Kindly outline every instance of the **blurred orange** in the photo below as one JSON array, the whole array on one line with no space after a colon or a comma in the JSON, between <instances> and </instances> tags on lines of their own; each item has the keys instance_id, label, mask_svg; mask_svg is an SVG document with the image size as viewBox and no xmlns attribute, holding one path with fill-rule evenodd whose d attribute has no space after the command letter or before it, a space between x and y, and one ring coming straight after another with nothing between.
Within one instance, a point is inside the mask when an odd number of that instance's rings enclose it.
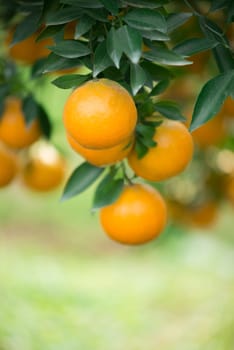
<instances>
[{"instance_id":1,"label":"blurred orange","mask_svg":"<svg viewBox=\"0 0 234 350\"><path fill-rule=\"evenodd\" d=\"M18 97L10 96L5 101L5 107L2 115L0 121L0 138L5 144L11 148L18 149L22 148L27 147L36 141L41 135L41 130L39 121L36 117L28 126L26 124L22 108L22 101Z\"/></svg>"}]
</instances>

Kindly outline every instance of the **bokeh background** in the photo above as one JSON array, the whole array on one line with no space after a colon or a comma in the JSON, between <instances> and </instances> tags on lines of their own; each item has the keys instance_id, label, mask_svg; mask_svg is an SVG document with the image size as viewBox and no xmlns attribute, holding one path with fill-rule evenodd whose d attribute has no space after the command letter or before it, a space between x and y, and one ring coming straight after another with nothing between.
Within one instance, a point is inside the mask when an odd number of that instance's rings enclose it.
<instances>
[{"instance_id":1,"label":"bokeh background","mask_svg":"<svg viewBox=\"0 0 234 350\"><path fill-rule=\"evenodd\" d=\"M99 227L98 214L90 211L92 202L93 188L67 202L60 202L62 188L53 193L40 195L31 192L22 186L19 180L0 192L0 350L61 350L65 349L120 350L124 349L133 350L229 350L234 349L234 277L233 273L234 253L234 235L233 206L225 201L221 203L212 224L205 227L182 225L169 221L167 229L159 239L147 245L132 248L120 245L108 239ZM70 91L62 91L40 79L35 88L37 99L44 104L54 122L53 142L68 159L68 175L74 167L82 161L67 146L62 125L62 111L64 102ZM191 170L187 169L189 178Z\"/></svg>"}]
</instances>

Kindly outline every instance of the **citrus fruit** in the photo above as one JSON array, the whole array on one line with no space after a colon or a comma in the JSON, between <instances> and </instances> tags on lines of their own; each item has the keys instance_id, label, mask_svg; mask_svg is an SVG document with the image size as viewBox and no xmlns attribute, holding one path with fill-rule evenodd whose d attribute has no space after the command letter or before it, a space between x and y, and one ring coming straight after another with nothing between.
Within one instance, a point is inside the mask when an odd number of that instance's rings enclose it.
<instances>
[{"instance_id":1,"label":"citrus fruit","mask_svg":"<svg viewBox=\"0 0 234 350\"><path fill-rule=\"evenodd\" d=\"M45 192L53 190L59 186L63 181L65 173L65 164L64 160L56 150L54 147L48 145L44 146L37 147L31 152L29 158L26 163L22 171L22 179L24 184L29 188L36 191L41 192Z\"/></svg>"},{"instance_id":2,"label":"citrus fruit","mask_svg":"<svg viewBox=\"0 0 234 350\"><path fill-rule=\"evenodd\" d=\"M234 118L234 99L233 99L229 96L225 101L222 109L224 116L230 117Z\"/></svg>"},{"instance_id":3,"label":"citrus fruit","mask_svg":"<svg viewBox=\"0 0 234 350\"><path fill-rule=\"evenodd\" d=\"M137 118L137 111L133 100L129 93L122 86L115 82L107 79L98 79L90 81L75 89L66 102L64 110L63 120L67 133L77 142L86 148L97 149L109 148L115 146L128 139L132 134L136 124Z\"/></svg>"},{"instance_id":4,"label":"citrus fruit","mask_svg":"<svg viewBox=\"0 0 234 350\"><path fill-rule=\"evenodd\" d=\"M0 188L7 186L14 178L16 174L18 169L17 158L15 154L7 148L4 144L0 143Z\"/></svg>"},{"instance_id":5,"label":"citrus fruit","mask_svg":"<svg viewBox=\"0 0 234 350\"><path fill-rule=\"evenodd\" d=\"M128 155L132 148L133 144L133 137L131 137L127 140L124 141L117 145L110 148L100 149L89 149L82 146L77 143L72 137L67 134L67 139L69 143L73 150L79 154L84 158L90 163L94 165L99 167L113 164L118 162L125 158Z\"/></svg>"},{"instance_id":6,"label":"citrus fruit","mask_svg":"<svg viewBox=\"0 0 234 350\"><path fill-rule=\"evenodd\" d=\"M195 143L201 148L206 148L212 145L217 145L224 138L226 134L225 129L225 124L223 116L223 113L220 113L203 125L199 127L199 128L192 132L192 136L194 140Z\"/></svg>"},{"instance_id":7,"label":"citrus fruit","mask_svg":"<svg viewBox=\"0 0 234 350\"><path fill-rule=\"evenodd\" d=\"M53 45L53 40L50 38L46 38L38 42L36 42L37 36L38 38L39 31L38 31L27 38L11 46L10 45L13 38L14 30L10 30L6 38L5 43L7 47L9 56L13 59L17 61L19 61L26 64L32 64L37 60L41 58L46 57L51 51L46 47L52 45Z\"/></svg>"},{"instance_id":8,"label":"citrus fruit","mask_svg":"<svg viewBox=\"0 0 234 350\"><path fill-rule=\"evenodd\" d=\"M40 125L38 119L34 119L27 127L24 117L22 109L22 103L20 99L16 97L8 97L5 101L5 107L2 115L0 119L0 139L8 146L12 148L19 149L26 147L30 145L34 142L40 137L41 133Z\"/></svg>"},{"instance_id":9,"label":"citrus fruit","mask_svg":"<svg viewBox=\"0 0 234 350\"><path fill-rule=\"evenodd\" d=\"M217 218L218 214L218 208L217 204L213 201L209 200L196 207L189 210L187 219L190 224L197 227L202 228L208 228L214 224Z\"/></svg>"},{"instance_id":10,"label":"citrus fruit","mask_svg":"<svg viewBox=\"0 0 234 350\"><path fill-rule=\"evenodd\" d=\"M100 212L100 219L102 227L109 237L121 243L133 245L145 243L157 237L163 230L166 224L166 205L160 193L155 189L148 185L138 184L134 184L132 185L126 185L123 190L119 198L112 204L101 209Z\"/></svg>"},{"instance_id":11,"label":"citrus fruit","mask_svg":"<svg viewBox=\"0 0 234 350\"><path fill-rule=\"evenodd\" d=\"M129 165L138 176L150 181L159 181L167 179L176 175L184 170L192 158L193 154L193 141L191 135L185 126L181 123L177 121L164 120L161 125L157 127L153 138L156 143L156 146L149 149L147 153L144 157L139 159L135 149L131 151L128 157L128 161Z\"/></svg>"}]
</instances>

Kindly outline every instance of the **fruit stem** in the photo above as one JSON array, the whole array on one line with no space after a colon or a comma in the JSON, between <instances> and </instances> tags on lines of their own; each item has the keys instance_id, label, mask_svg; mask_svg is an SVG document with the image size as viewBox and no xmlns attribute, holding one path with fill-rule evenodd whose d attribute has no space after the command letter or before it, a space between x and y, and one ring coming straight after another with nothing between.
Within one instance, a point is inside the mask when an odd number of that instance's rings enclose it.
<instances>
[{"instance_id":1,"label":"fruit stem","mask_svg":"<svg viewBox=\"0 0 234 350\"><path fill-rule=\"evenodd\" d=\"M124 163L125 162L121 162L121 166L123 174L124 179L127 183L127 184L132 186L133 184L133 183L129 177L128 176L126 171L126 167Z\"/></svg>"}]
</instances>

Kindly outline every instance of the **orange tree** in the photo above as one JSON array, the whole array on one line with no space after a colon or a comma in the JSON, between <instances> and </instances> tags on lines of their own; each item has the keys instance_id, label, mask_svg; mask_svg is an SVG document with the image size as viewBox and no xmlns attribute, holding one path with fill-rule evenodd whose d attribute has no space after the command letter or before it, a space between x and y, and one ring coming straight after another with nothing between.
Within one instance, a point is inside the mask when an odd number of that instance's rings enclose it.
<instances>
[{"instance_id":1,"label":"orange tree","mask_svg":"<svg viewBox=\"0 0 234 350\"><path fill-rule=\"evenodd\" d=\"M126 229L125 218L121 217L123 209L115 211L115 207L127 208L131 206L132 211L126 210L126 220L133 220L139 214L143 221L152 220L153 215L147 206L142 205L143 213L137 212L139 205L134 189L135 173L144 179L152 181L159 181L167 179L180 173L192 159L193 147L191 133L217 115L226 99L233 105L234 85L233 33L234 7L232 0L191 1L147 0L69 0L8 1L3 0L1 6L1 21L5 34L5 60L2 66L0 91L1 97L1 108L4 113L6 97L10 95L17 95L20 83L16 83L14 67L9 58L17 60L21 63L34 63L31 67L31 79L37 80L41 75L62 70L66 73L51 82L58 87L64 89L75 88L73 92L66 102L63 117L67 138L73 149L87 160L76 168L70 177L64 189L63 199L68 199L82 192L102 176L94 196L94 209L101 209L101 213L109 213L107 207L113 215L112 223L121 221ZM170 88L170 82L182 74L200 74L200 63L207 64L207 59L211 59L211 71L205 76L207 80L198 95L194 106L189 130L182 124L186 119L176 102L165 99ZM24 93L22 106L26 120L29 124L38 117L43 131L50 138L51 125L46 112L33 96L33 91ZM165 212L162 208L161 220L154 233L148 234L143 230L135 240L128 236L124 238L120 235L123 227L110 235L123 242L137 243L144 242L158 235L158 226L162 232L165 222L164 218ZM82 73L69 74L67 70L82 67ZM72 26L72 35L68 37L65 32L68 26ZM13 36L11 46L16 45L14 50L9 48L9 35ZM134 192L133 198L124 194ZM161 203L158 193L153 195ZM36 40L39 46L30 46ZM135 227L141 227L141 219ZM129 161L120 162L126 157ZM127 231L125 235L133 235Z\"/></svg>"}]
</instances>

